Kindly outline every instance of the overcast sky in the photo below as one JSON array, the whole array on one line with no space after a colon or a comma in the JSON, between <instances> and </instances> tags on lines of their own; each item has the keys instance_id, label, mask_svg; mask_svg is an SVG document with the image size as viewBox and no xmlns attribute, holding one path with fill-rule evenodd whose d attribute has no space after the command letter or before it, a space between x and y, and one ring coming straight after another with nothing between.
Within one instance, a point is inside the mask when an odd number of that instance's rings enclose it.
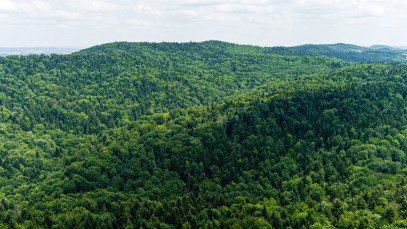
<instances>
[{"instance_id":1,"label":"overcast sky","mask_svg":"<svg viewBox=\"0 0 407 229\"><path fill-rule=\"evenodd\" d=\"M383 44L396 46L407 45L407 0L402 0L0 0L0 47L28 47L39 46L86 47L98 44L117 41L149 41L153 42L170 41L185 42L192 41L219 40L243 44L249 44L265 46L289 46L308 43L351 43L361 45Z\"/></svg>"}]
</instances>

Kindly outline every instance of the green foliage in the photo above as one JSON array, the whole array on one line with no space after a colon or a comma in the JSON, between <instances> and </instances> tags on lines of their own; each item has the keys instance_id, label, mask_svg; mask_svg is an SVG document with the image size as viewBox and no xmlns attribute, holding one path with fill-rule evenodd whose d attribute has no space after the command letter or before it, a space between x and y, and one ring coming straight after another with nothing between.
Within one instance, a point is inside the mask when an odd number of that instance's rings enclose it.
<instances>
[{"instance_id":1,"label":"green foliage","mask_svg":"<svg viewBox=\"0 0 407 229\"><path fill-rule=\"evenodd\" d=\"M320 57L303 57L291 49L242 46L221 42L212 41L200 43L115 43L98 46L70 55L33 56L0 58L0 227L13 228L290 228L404 228L407 215L407 155L407 65L400 63L377 63L350 65L344 62Z\"/></svg>"}]
</instances>

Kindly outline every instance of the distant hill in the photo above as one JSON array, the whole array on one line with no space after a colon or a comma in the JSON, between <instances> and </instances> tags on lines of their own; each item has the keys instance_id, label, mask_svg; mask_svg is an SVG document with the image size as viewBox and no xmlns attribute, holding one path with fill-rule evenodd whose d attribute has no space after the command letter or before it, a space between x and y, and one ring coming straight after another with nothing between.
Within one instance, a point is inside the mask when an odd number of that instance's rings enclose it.
<instances>
[{"instance_id":1,"label":"distant hill","mask_svg":"<svg viewBox=\"0 0 407 229\"><path fill-rule=\"evenodd\" d=\"M11 55L25 55L36 54L38 55L43 54L47 55L52 54L69 54L79 50L79 48L65 48L45 47L27 47L7 48L1 48L0 46L0 56L4 56L3 57Z\"/></svg>"},{"instance_id":2,"label":"distant hill","mask_svg":"<svg viewBox=\"0 0 407 229\"><path fill-rule=\"evenodd\" d=\"M347 52L354 52L365 51L369 51L369 48L364 47L351 44L338 43L336 44L325 44L322 46L330 48L336 51Z\"/></svg>"},{"instance_id":3,"label":"distant hill","mask_svg":"<svg viewBox=\"0 0 407 229\"><path fill-rule=\"evenodd\" d=\"M369 47L370 49L379 50L383 50L387 51L391 50L396 51L401 51L402 49L403 48L394 47L383 45L374 45Z\"/></svg>"},{"instance_id":4,"label":"distant hill","mask_svg":"<svg viewBox=\"0 0 407 229\"><path fill-rule=\"evenodd\" d=\"M407 51L395 48L388 46L378 45L370 47L364 47L348 44L339 43L337 44L330 44L314 45L310 44L298 46L293 47L293 48L307 53L312 56L324 56L341 59L346 61L359 63L364 62L407 62Z\"/></svg>"},{"instance_id":5,"label":"distant hill","mask_svg":"<svg viewBox=\"0 0 407 229\"><path fill-rule=\"evenodd\" d=\"M82 53L99 52L107 53L134 52L136 47L138 51L142 50L146 51L151 50L163 52L195 52L199 50L200 53L205 52L226 52L232 54L273 54L285 56L292 56L311 57L324 56L330 58L335 58L350 62L362 63L363 62L407 62L407 47L394 47L383 45L375 45L368 47L364 47L351 44L340 43L334 44L308 44L291 47L275 46L277 47L263 47L248 45L238 45L227 42L212 40L212 41L183 43L169 42L156 43L142 42L137 43L125 42L119 42L95 46L81 50L80 48L35 47L0 48L0 56L4 57L11 55L25 56L33 54L40 55L61 54Z\"/></svg>"},{"instance_id":6,"label":"distant hill","mask_svg":"<svg viewBox=\"0 0 407 229\"><path fill-rule=\"evenodd\" d=\"M206 53L210 52L211 55L220 53L241 54L271 54L295 56L308 56L310 54L290 47L277 46L275 47L264 47L249 45L239 45L227 42L213 40L200 42L189 42L185 43L169 42L154 43L146 42L117 42L99 45L78 51L79 54L88 53L113 53L124 52L131 53L143 51L170 52L193 52Z\"/></svg>"}]
</instances>

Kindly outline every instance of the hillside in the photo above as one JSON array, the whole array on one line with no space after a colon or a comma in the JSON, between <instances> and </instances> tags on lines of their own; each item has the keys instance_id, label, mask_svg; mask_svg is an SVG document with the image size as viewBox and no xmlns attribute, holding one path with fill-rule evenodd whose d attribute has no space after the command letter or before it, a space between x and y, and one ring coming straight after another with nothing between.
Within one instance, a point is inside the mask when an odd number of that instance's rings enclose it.
<instances>
[{"instance_id":1,"label":"hillside","mask_svg":"<svg viewBox=\"0 0 407 229\"><path fill-rule=\"evenodd\" d=\"M245 46L216 41L197 43L115 43L92 47L70 55L12 56L0 59L0 227L13 228L388 228L403 228L407 226L406 172L407 162L407 63L376 63L352 64L336 59L298 55L290 56L294 49Z\"/></svg>"},{"instance_id":2,"label":"hillside","mask_svg":"<svg viewBox=\"0 0 407 229\"><path fill-rule=\"evenodd\" d=\"M0 59L0 102L9 114L5 115L26 131L33 129L39 123L47 128L56 128L74 133L99 133L103 129L116 127L158 112L167 112L176 108L183 108L219 102L230 96L241 95L261 85L279 80L284 80L306 74L327 72L348 65L344 62L323 58L284 56L269 54L251 54L236 52L231 52L224 48L227 43L178 44L164 43L158 44L136 43L115 43L95 47L70 55L12 56ZM53 100L58 103L52 105Z\"/></svg>"}]
</instances>

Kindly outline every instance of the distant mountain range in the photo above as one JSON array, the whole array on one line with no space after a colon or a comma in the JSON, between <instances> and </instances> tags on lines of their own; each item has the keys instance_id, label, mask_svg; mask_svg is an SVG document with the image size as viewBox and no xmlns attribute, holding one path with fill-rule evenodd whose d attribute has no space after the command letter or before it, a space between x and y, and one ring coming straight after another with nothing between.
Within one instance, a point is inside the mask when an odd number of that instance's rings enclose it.
<instances>
[{"instance_id":1,"label":"distant mountain range","mask_svg":"<svg viewBox=\"0 0 407 229\"><path fill-rule=\"evenodd\" d=\"M8 48L1 48L0 46L0 56L18 55L22 55L39 54L37 55L43 54L47 55L52 54L69 54L74 52L80 50L80 48L66 48L46 47L28 47Z\"/></svg>"},{"instance_id":2,"label":"distant mountain range","mask_svg":"<svg viewBox=\"0 0 407 229\"><path fill-rule=\"evenodd\" d=\"M390 50L399 51L405 49L405 48L398 47L394 47L383 45L374 45L369 47L370 49L381 50Z\"/></svg>"},{"instance_id":3,"label":"distant mountain range","mask_svg":"<svg viewBox=\"0 0 407 229\"><path fill-rule=\"evenodd\" d=\"M291 47L272 47L261 49L258 47L248 45L237 48L230 43L224 42L219 42L232 51L237 52L252 52L294 56L323 56L331 58L335 58L350 62L360 63L365 62L407 62L407 47L395 47L383 45L374 45L369 47L357 46L358 45L340 43L334 44L308 44ZM39 55L43 54L47 55L54 54L70 54L81 50L81 48L67 48L45 47L31 47L9 48L0 48L0 56L19 55L26 55L35 54ZM210 42L218 42L216 41L207 41Z\"/></svg>"},{"instance_id":4,"label":"distant mountain range","mask_svg":"<svg viewBox=\"0 0 407 229\"><path fill-rule=\"evenodd\" d=\"M336 44L325 44L317 45L309 44L298 46L291 47L299 51L305 52L305 55L320 56L324 56L336 58L351 62L378 62L376 61L385 62L407 62L407 50L399 47L394 47L382 45L376 45L368 47L357 46L350 44L338 43Z\"/></svg>"}]
</instances>

